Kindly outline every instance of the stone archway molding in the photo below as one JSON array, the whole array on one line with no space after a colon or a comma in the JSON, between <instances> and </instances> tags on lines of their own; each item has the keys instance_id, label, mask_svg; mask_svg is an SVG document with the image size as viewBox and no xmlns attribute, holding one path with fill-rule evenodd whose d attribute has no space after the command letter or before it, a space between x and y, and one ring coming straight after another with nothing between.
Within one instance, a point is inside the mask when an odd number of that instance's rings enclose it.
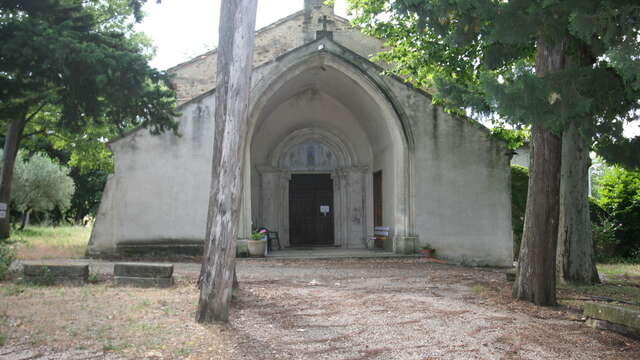
<instances>
[{"instance_id":1,"label":"stone archway molding","mask_svg":"<svg viewBox=\"0 0 640 360\"><path fill-rule=\"evenodd\" d=\"M414 147L411 126L389 87L382 78L379 68L374 64L328 39L321 39L294 50L280 57L273 63L265 65L265 69L254 80L249 115L248 137L252 139L257 128L261 117L269 112L270 104L282 88L290 81L309 69L316 68L332 68L343 74L347 78L359 85L365 95L370 97L379 108L380 114L385 121L388 132L393 144L394 168L391 174L394 179L394 195L392 223L388 224L392 227L393 243L393 250L397 252L413 252L415 240L415 208L413 202L415 191L412 177L414 173ZM246 148L247 160L245 170L245 199L250 196L250 144ZM243 211L244 217L251 218L251 202L246 200ZM364 224L367 235L372 235L372 224ZM362 181L366 183L368 188L372 186L368 178ZM261 171L262 175L268 171ZM272 160L278 156L272 156Z\"/></svg>"},{"instance_id":2,"label":"stone archway molding","mask_svg":"<svg viewBox=\"0 0 640 360\"><path fill-rule=\"evenodd\" d=\"M291 148L300 144L313 140L318 142L324 145L331 150L337 159L339 168L348 168L358 166L359 162L356 153L350 144L342 139L337 135L329 131L315 127L316 128L306 128L298 130L292 132L272 150L269 156L271 166L274 168L282 169L284 158Z\"/></svg>"}]
</instances>

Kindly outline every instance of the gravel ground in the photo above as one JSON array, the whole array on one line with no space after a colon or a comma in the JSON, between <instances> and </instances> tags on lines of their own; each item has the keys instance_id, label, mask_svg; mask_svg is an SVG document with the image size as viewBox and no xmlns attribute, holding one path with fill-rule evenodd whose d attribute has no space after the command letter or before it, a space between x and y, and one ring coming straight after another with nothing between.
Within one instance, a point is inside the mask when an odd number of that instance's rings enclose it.
<instances>
[{"instance_id":1,"label":"gravel ground","mask_svg":"<svg viewBox=\"0 0 640 360\"><path fill-rule=\"evenodd\" d=\"M240 263L238 275L242 284L231 324L248 345L247 358L264 359L569 359L640 359L640 344L618 335L588 328L572 314L560 309L539 308L511 300L509 295L510 285L504 281L504 273L498 270L459 267L429 263L419 260L369 260L365 261Z\"/></svg>"},{"instance_id":2,"label":"gravel ground","mask_svg":"<svg viewBox=\"0 0 640 360\"><path fill-rule=\"evenodd\" d=\"M221 331L195 332L199 343L207 336L224 336L220 346L230 347L220 358L247 359L640 359L640 343L618 335L586 327L578 315L563 308L541 308L510 299L510 284L505 281L503 270L460 267L431 263L423 259L361 259L336 261L242 260L238 262L238 276L242 286L235 296L230 324ZM199 264L176 264L176 275L191 282L169 291L180 293L172 295L184 322L191 318L197 294L192 282L199 271ZM192 355L183 357L161 352L148 358L181 358L206 359L210 357L195 349ZM92 271L108 272L111 265L105 262L93 262ZM113 354L78 354L78 358L116 358ZM39 349L44 355L32 359L67 358ZM1 355L10 347L0 348L0 359L20 359ZM112 291L108 286L101 290L108 294ZM24 352L36 350L23 348Z\"/></svg>"}]
</instances>

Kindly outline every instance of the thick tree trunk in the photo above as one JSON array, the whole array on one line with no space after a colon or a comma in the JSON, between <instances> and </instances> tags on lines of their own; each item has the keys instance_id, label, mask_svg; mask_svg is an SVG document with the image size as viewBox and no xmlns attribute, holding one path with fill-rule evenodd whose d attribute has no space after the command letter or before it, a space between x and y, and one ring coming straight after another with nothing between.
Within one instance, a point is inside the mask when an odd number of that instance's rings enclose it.
<instances>
[{"instance_id":1,"label":"thick tree trunk","mask_svg":"<svg viewBox=\"0 0 640 360\"><path fill-rule=\"evenodd\" d=\"M591 164L589 153L589 137L582 135L575 124L571 124L563 133L562 142L562 162L560 196L560 205L559 228L557 255L557 269L559 281L589 284L599 283L599 278L594 260L592 232L589 210L588 191L589 174L588 170Z\"/></svg>"},{"instance_id":2,"label":"thick tree trunk","mask_svg":"<svg viewBox=\"0 0 640 360\"><path fill-rule=\"evenodd\" d=\"M208 213L206 253L204 255L200 297L196 318L198 322L228 321L235 268L236 239L238 232L241 193L243 184L242 176L248 117L248 108L253 62L254 35L257 0L223 0L221 6L218 58L215 120L217 130L224 126L220 152L220 164L218 168L213 167L213 171L219 170L217 181L212 181L209 209L214 208Z\"/></svg>"},{"instance_id":3,"label":"thick tree trunk","mask_svg":"<svg viewBox=\"0 0 640 360\"><path fill-rule=\"evenodd\" d=\"M532 128L531 145L532 149L528 192L523 235L518 264L517 275L513 291L514 297L532 302L537 305L547 306L556 304L556 276L555 272L558 228L560 181L561 159L561 139L550 131L536 124ZM565 62L565 41L554 44L548 44L541 40L537 44L536 71L537 75L542 77L551 72L563 70Z\"/></svg>"},{"instance_id":4,"label":"thick tree trunk","mask_svg":"<svg viewBox=\"0 0 640 360\"><path fill-rule=\"evenodd\" d=\"M30 209L26 209L28 210L25 210L22 216L21 223L19 230L24 230L27 225L29 224L30 214L32 210Z\"/></svg>"},{"instance_id":5,"label":"thick tree trunk","mask_svg":"<svg viewBox=\"0 0 640 360\"><path fill-rule=\"evenodd\" d=\"M26 121L23 116L17 119L9 121L7 133L5 140L3 163L0 175L0 204L6 204L2 207L6 209L3 217L0 217L0 239L5 239L9 237L11 228L10 224L9 207L11 199L11 187L15 165L15 161L17 156L20 142Z\"/></svg>"}]
</instances>

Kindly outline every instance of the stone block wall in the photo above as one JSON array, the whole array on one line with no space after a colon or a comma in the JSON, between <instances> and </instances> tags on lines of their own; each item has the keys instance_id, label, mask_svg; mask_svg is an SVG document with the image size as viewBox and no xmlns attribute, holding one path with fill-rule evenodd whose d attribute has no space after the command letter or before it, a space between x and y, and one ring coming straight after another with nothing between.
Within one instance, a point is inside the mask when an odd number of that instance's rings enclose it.
<instances>
[{"instance_id":1,"label":"stone block wall","mask_svg":"<svg viewBox=\"0 0 640 360\"><path fill-rule=\"evenodd\" d=\"M316 36L316 31L322 30L323 25L320 21L325 15L330 22L327 26L327 30L332 31L334 40L366 58L379 52L383 47L381 41L362 34L358 29L354 29L347 20L333 14L328 6L319 10L311 12L300 11L289 16L257 31L254 58L254 66L258 67L275 59L283 54L314 40ZM177 89L178 104L181 104L214 88L217 65L217 50L213 50L186 62L169 69L170 73L175 74L174 83Z\"/></svg>"}]
</instances>

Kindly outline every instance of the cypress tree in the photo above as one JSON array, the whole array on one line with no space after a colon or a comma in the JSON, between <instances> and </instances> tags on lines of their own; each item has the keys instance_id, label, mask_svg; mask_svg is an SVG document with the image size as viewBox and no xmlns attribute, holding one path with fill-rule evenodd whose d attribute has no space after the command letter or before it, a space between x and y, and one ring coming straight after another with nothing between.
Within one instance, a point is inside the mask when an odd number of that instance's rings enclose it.
<instances>
[{"instance_id":1,"label":"cypress tree","mask_svg":"<svg viewBox=\"0 0 640 360\"><path fill-rule=\"evenodd\" d=\"M611 160L632 165L640 162L640 151L630 154L629 149L640 149L640 139L630 140L622 138L622 125L632 119L640 98L640 7L626 0L509 0L349 0L356 22L372 35L386 39L390 50L377 56L391 65L388 69L420 86L433 89L436 101L454 113L470 109L477 114L516 125L530 125L532 134L532 154L528 200L514 296L541 305L555 305L556 255L558 251L558 274L561 280L594 283L598 278L593 261L587 194L584 183L589 165L589 150L595 149Z\"/></svg>"}]
</instances>

